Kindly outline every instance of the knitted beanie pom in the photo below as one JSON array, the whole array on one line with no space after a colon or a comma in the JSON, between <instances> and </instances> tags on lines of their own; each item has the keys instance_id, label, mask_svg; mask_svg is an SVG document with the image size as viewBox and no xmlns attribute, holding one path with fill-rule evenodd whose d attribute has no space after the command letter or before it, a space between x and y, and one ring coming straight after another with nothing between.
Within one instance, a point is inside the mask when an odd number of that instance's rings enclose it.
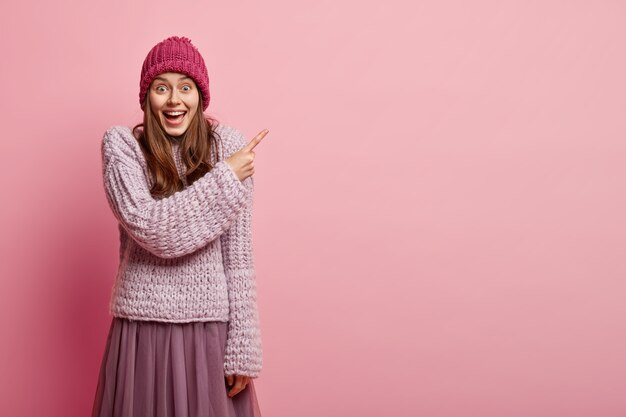
<instances>
[{"instance_id":1,"label":"knitted beanie pom","mask_svg":"<svg viewBox=\"0 0 626 417\"><path fill-rule=\"evenodd\" d=\"M155 77L164 72L180 72L193 78L202 95L203 101L203 110L207 109L210 100L209 81L208 72L203 58L197 49L188 37L171 36L155 45L148 53L143 63L140 79L140 89L139 96L140 106L143 110L145 106L146 94L150 85Z\"/></svg>"}]
</instances>

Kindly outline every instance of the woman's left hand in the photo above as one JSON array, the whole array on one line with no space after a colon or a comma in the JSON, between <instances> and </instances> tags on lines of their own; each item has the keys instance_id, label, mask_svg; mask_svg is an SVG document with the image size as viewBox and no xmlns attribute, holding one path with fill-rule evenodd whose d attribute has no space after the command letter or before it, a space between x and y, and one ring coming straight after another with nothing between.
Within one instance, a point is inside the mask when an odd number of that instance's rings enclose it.
<instances>
[{"instance_id":1,"label":"woman's left hand","mask_svg":"<svg viewBox=\"0 0 626 417\"><path fill-rule=\"evenodd\" d=\"M247 385L249 383L250 377L242 375L227 375L226 380L227 386L232 387L228 392L228 396L232 398L235 395L244 389ZM234 381L234 386L232 385Z\"/></svg>"}]
</instances>

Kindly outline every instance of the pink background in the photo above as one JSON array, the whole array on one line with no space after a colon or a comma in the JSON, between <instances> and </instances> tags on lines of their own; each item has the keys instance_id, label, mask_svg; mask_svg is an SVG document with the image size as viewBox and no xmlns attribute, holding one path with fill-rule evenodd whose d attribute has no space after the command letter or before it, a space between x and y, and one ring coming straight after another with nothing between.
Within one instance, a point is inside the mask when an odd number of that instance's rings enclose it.
<instances>
[{"instance_id":1,"label":"pink background","mask_svg":"<svg viewBox=\"0 0 626 417\"><path fill-rule=\"evenodd\" d=\"M194 2L148 1L95 3L82 1L40 2L14 1L0 17L2 139L0 143L2 253L0 375L2 416L86 416L90 412L110 319L107 305L117 264L117 228L101 187L99 143L107 126L139 123L138 84L141 62L153 44L173 34L190 37L206 58L213 98L207 113L242 130L249 139L266 126L271 132L257 148L254 230L265 368L256 384L265 417L354 416L609 417L626 415L626 182L626 3L617 1L440 1Z\"/></svg>"}]
</instances>

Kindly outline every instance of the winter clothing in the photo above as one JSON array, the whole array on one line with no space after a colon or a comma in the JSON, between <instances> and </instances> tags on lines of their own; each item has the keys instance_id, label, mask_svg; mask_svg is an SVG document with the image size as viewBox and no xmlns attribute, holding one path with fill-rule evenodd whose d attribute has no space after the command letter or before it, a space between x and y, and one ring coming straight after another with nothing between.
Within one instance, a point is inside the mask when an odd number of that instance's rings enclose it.
<instances>
[{"instance_id":1,"label":"winter clothing","mask_svg":"<svg viewBox=\"0 0 626 417\"><path fill-rule=\"evenodd\" d=\"M185 185L184 189L164 198L154 199L149 192L152 183L142 151L130 128L123 126L113 126L106 131L101 144L103 182L108 202L119 224L120 242L120 262L109 308L114 317L175 323L218 321L229 322L224 368L225 375L236 374L258 377L262 366L262 346L256 296L256 277L253 258L252 229L253 176L241 182L224 159L247 144L245 138L236 128L219 124L214 130L221 138L223 151L213 169L189 186L184 179L184 168L177 139L171 141L175 164Z\"/></svg>"}]
</instances>

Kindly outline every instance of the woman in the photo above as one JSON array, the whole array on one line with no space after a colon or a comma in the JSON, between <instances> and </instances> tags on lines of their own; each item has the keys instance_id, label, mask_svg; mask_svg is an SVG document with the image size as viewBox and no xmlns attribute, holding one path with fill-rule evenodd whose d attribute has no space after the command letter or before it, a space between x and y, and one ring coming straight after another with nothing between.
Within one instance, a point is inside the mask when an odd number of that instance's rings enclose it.
<instances>
[{"instance_id":1,"label":"woman","mask_svg":"<svg viewBox=\"0 0 626 417\"><path fill-rule=\"evenodd\" d=\"M144 113L143 123L134 127L114 126L107 130L102 141L103 183L108 202L119 224L120 242L120 263L109 306L112 319L100 371L92 415L96 417L219 416L260 416L253 381L259 374L263 363L251 235L251 215L253 196L254 148L269 131L263 130L249 144L237 129L223 125L203 115L210 101L208 74L203 58L188 38L173 36L155 45L145 59L141 72L139 101Z\"/></svg>"}]
</instances>

